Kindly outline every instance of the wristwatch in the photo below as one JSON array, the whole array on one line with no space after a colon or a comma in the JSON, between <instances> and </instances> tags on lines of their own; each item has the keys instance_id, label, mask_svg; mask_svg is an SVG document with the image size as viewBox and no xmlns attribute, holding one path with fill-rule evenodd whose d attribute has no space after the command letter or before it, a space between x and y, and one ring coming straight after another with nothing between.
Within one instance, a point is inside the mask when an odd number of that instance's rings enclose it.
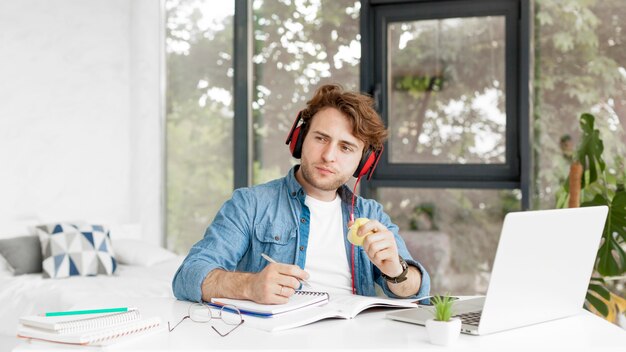
<instances>
[{"instance_id":1,"label":"wristwatch","mask_svg":"<svg viewBox=\"0 0 626 352\"><path fill-rule=\"evenodd\" d=\"M399 257L400 263L402 267L403 270L398 276L394 277L390 277L382 273L382 277L387 281L395 284L403 282L407 280L408 266L408 265L404 259L400 256Z\"/></svg>"}]
</instances>

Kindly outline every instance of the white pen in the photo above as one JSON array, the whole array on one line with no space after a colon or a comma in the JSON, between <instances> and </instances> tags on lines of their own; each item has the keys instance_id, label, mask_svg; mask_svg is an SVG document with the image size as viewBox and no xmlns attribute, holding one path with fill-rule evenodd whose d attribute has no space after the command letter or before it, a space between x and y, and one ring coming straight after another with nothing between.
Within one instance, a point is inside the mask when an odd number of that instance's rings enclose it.
<instances>
[{"instance_id":1,"label":"white pen","mask_svg":"<svg viewBox=\"0 0 626 352\"><path fill-rule=\"evenodd\" d=\"M261 253L261 256L266 260L271 263L277 263L275 260L266 254L265 253ZM299 279L298 280L301 284L305 285L310 288L312 288L312 287L306 280L297 278Z\"/></svg>"}]
</instances>

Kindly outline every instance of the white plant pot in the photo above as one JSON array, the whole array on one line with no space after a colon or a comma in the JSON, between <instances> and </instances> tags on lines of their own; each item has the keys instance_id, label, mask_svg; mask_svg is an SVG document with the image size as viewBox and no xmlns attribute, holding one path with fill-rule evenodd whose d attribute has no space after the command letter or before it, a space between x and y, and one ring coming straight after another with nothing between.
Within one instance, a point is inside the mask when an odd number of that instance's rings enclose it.
<instances>
[{"instance_id":1,"label":"white plant pot","mask_svg":"<svg viewBox=\"0 0 626 352\"><path fill-rule=\"evenodd\" d=\"M426 321L426 327L429 337L431 344L446 346L457 340L460 334L461 328L461 320L458 318L453 318L447 322L430 319Z\"/></svg>"}]
</instances>

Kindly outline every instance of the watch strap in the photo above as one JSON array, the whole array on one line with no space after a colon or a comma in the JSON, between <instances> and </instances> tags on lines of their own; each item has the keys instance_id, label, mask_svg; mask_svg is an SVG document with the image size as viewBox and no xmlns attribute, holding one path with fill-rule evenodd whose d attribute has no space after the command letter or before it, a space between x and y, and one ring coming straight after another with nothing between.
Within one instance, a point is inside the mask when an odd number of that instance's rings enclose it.
<instances>
[{"instance_id":1,"label":"watch strap","mask_svg":"<svg viewBox=\"0 0 626 352\"><path fill-rule=\"evenodd\" d=\"M381 273L383 278L387 281L395 284L403 282L407 280L408 268L409 270L408 265L404 259L400 256L399 257L400 263L403 269L403 271L398 276L394 277L390 277L386 275L383 273Z\"/></svg>"}]
</instances>

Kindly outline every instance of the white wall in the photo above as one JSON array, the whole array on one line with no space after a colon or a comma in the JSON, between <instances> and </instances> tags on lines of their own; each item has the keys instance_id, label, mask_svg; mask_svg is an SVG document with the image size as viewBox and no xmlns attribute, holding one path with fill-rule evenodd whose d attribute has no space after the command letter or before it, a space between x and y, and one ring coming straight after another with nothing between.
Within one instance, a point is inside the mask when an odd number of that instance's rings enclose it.
<instances>
[{"instance_id":1,"label":"white wall","mask_svg":"<svg viewBox=\"0 0 626 352\"><path fill-rule=\"evenodd\" d=\"M162 243L162 133L160 87L161 36L160 0L0 0L0 222L35 216L45 221L82 220L115 225L140 222L143 238L153 243Z\"/></svg>"}]
</instances>

